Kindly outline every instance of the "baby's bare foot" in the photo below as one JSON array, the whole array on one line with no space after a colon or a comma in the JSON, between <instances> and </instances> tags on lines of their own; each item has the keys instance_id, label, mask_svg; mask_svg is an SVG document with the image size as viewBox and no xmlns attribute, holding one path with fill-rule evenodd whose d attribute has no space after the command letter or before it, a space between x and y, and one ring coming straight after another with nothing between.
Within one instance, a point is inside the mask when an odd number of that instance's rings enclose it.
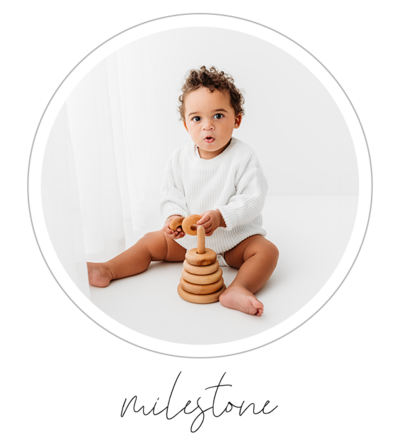
<instances>
[{"instance_id":1,"label":"baby's bare foot","mask_svg":"<svg viewBox=\"0 0 400 442\"><path fill-rule=\"evenodd\" d=\"M225 307L241 311L248 314L252 315L261 316L263 313L264 307L262 303L249 291L243 287L239 286L233 286L231 285L222 293L219 299L220 303Z\"/></svg>"},{"instance_id":2,"label":"baby's bare foot","mask_svg":"<svg viewBox=\"0 0 400 442\"><path fill-rule=\"evenodd\" d=\"M101 263L91 263L87 263L88 272L89 284L96 287L106 287L111 283L112 276L109 270Z\"/></svg>"}]
</instances>

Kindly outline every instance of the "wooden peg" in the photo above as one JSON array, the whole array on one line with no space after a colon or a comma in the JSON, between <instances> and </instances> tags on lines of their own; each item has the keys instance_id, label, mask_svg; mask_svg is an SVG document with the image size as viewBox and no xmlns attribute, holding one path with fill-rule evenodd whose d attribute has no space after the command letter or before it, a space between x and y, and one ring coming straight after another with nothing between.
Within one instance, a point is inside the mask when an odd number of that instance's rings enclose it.
<instances>
[{"instance_id":1,"label":"wooden peg","mask_svg":"<svg viewBox=\"0 0 400 442\"><path fill-rule=\"evenodd\" d=\"M200 254L204 254L205 252L205 228L202 226L198 226L197 229L197 253Z\"/></svg>"}]
</instances>

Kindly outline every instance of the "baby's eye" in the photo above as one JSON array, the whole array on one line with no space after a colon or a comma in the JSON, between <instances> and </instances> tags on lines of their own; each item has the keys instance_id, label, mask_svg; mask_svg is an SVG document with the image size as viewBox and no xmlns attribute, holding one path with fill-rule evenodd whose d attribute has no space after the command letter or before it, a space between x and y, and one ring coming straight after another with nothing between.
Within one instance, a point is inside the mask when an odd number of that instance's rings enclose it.
<instances>
[{"instance_id":1,"label":"baby's eye","mask_svg":"<svg viewBox=\"0 0 400 442\"><path fill-rule=\"evenodd\" d=\"M195 117L194 116L192 120L196 122L200 121L200 117L196 116Z\"/></svg>"},{"instance_id":2,"label":"baby's eye","mask_svg":"<svg viewBox=\"0 0 400 442\"><path fill-rule=\"evenodd\" d=\"M223 114L219 113L215 114L214 118L216 119L220 119L224 117Z\"/></svg>"}]
</instances>

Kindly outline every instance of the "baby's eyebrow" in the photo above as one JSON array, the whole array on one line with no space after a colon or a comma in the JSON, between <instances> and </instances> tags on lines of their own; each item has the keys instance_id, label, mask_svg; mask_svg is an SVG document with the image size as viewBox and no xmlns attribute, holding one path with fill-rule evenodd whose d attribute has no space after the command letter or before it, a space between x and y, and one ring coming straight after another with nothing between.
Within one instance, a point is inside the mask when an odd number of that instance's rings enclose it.
<instances>
[{"instance_id":1,"label":"baby's eyebrow","mask_svg":"<svg viewBox=\"0 0 400 442\"><path fill-rule=\"evenodd\" d=\"M211 111L214 112L219 112L221 111L228 112L227 110L223 109L218 109ZM187 116L189 117L194 114L198 114L200 112L196 111L191 113Z\"/></svg>"}]
</instances>

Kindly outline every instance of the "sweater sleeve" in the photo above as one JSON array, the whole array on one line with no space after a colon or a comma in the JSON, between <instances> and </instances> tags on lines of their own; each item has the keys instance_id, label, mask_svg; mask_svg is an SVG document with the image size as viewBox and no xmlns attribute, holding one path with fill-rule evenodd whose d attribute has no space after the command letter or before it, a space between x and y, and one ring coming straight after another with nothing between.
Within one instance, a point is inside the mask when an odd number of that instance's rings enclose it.
<instances>
[{"instance_id":1,"label":"sweater sleeve","mask_svg":"<svg viewBox=\"0 0 400 442\"><path fill-rule=\"evenodd\" d=\"M223 229L229 231L239 225L243 225L250 222L261 213L265 200L268 188L267 181L256 156L253 153L245 164L242 164L241 170L238 171L238 179L236 185L236 194L229 198L227 204L217 207L224 219L226 225Z\"/></svg>"},{"instance_id":2,"label":"sweater sleeve","mask_svg":"<svg viewBox=\"0 0 400 442\"><path fill-rule=\"evenodd\" d=\"M175 158L173 155L168 159L164 174L164 175L160 191L161 194L160 209L161 214L164 220L173 215L188 216L189 214L183 189L179 188L177 181L180 181L174 172L174 169L179 169L173 166Z\"/></svg>"}]
</instances>

